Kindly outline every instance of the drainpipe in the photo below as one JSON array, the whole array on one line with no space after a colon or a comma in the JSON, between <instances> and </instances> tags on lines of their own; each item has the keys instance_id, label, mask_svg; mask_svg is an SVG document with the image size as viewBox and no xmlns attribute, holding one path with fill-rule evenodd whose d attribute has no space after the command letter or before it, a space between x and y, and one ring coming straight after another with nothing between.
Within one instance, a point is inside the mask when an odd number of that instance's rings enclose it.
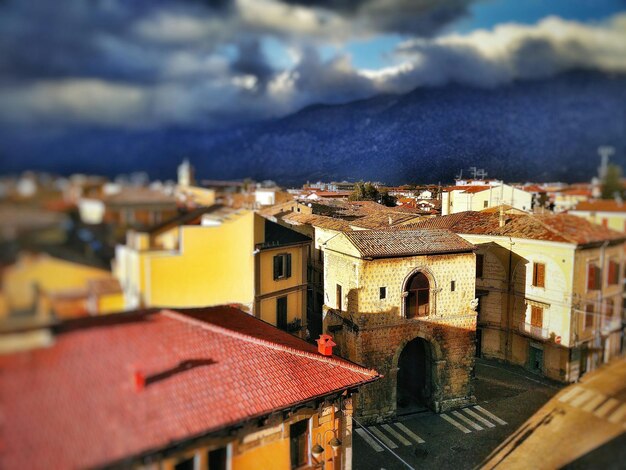
<instances>
[{"instance_id":1,"label":"drainpipe","mask_svg":"<svg viewBox=\"0 0 626 470\"><path fill-rule=\"evenodd\" d=\"M605 260L606 262L605 250L609 243L608 239L601 245L600 262L601 272L600 276L601 278L599 295L598 296L598 302L600 313L599 317L600 321L600 327L596 329L596 346L600 347L602 343L601 339L601 335L602 325L604 318L604 307L603 303L604 297L603 293L604 289L605 269ZM604 362L605 351L602 349L602 362Z\"/></svg>"},{"instance_id":2,"label":"drainpipe","mask_svg":"<svg viewBox=\"0 0 626 470\"><path fill-rule=\"evenodd\" d=\"M509 253L508 266L507 277L508 275L507 284L506 320L505 352L505 361L508 361L510 359L511 339L511 324L512 320L511 307L511 297L513 289L512 262L512 248L515 243L513 242L511 237L509 237Z\"/></svg>"}]
</instances>

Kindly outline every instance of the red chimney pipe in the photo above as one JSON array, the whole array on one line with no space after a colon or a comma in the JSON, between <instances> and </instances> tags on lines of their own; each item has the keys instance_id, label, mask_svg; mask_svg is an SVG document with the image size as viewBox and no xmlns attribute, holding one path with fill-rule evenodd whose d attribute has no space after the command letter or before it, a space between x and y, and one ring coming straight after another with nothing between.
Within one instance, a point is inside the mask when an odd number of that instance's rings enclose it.
<instances>
[{"instance_id":1,"label":"red chimney pipe","mask_svg":"<svg viewBox=\"0 0 626 470\"><path fill-rule=\"evenodd\" d=\"M318 347L318 352L325 356L332 356L333 352L333 347L337 345L333 341L332 336L327 334L323 334L317 339Z\"/></svg>"},{"instance_id":2,"label":"red chimney pipe","mask_svg":"<svg viewBox=\"0 0 626 470\"><path fill-rule=\"evenodd\" d=\"M138 371L135 371L133 375L133 381L135 389L135 391L139 392L145 388L145 376L142 372Z\"/></svg>"}]
</instances>

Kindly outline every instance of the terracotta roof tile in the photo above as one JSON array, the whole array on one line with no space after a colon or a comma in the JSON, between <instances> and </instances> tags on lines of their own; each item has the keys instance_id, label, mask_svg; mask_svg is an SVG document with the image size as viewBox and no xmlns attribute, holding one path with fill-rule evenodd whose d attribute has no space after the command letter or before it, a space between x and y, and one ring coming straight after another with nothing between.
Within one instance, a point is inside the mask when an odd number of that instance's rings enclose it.
<instances>
[{"instance_id":1,"label":"terracotta roof tile","mask_svg":"<svg viewBox=\"0 0 626 470\"><path fill-rule=\"evenodd\" d=\"M584 219L568 214L527 215L509 214L505 215L505 225L501 227L499 222L500 218L498 213L491 213L466 211L448 216L437 217L425 220L412 225L423 228L446 228L456 233L502 236L569 243L581 245L592 244L607 241L618 241L626 239L626 235L620 232L594 224Z\"/></svg>"},{"instance_id":2,"label":"terracotta roof tile","mask_svg":"<svg viewBox=\"0 0 626 470\"><path fill-rule=\"evenodd\" d=\"M346 237L352 242L362 256L368 258L378 258L408 256L431 254L473 251L474 246L449 230L414 230L368 230L345 233Z\"/></svg>"},{"instance_id":3,"label":"terracotta roof tile","mask_svg":"<svg viewBox=\"0 0 626 470\"><path fill-rule=\"evenodd\" d=\"M573 210L588 211L613 212L626 212L626 203L617 201L612 199L610 200L592 200L579 202Z\"/></svg>"},{"instance_id":4,"label":"terracotta roof tile","mask_svg":"<svg viewBox=\"0 0 626 470\"><path fill-rule=\"evenodd\" d=\"M234 308L217 307L177 312L164 311L114 315L66 322L60 326L52 346L0 357L3 378L0 382L0 414L2 418L0 468L47 468L53 461L56 468L80 468L100 466L161 448L310 400L376 380L377 373L336 357L326 357L317 353L315 347ZM146 386L137 392L133 381L136 370L145 375Z\"/></svg>"},{"instance_id":5,"label":"terracotta roof tile","mask_svg":"<svg viewBox=\"0 0 626 470\"><path fill-rule=\"evenodd\" d=\"M294 212L283 216L282 220L286 223L293 225L311 225L320 228L341 231L347 231L351 230L349 222L343 219L319 215L299 213Z\"/></svg>"}]
</instances>

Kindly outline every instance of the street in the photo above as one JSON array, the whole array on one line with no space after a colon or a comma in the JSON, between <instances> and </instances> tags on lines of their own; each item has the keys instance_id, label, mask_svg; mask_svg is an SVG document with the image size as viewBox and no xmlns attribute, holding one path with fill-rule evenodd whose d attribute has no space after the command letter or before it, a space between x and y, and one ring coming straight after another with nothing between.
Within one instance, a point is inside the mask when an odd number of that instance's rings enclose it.
<instances>
[{"instance_id":1,"label":"street","mask_svg":"<svg viewBox=\"0 0 626 470\"><path fill-rule=\"evenodd\" d=\"M478 465L511 434L561 389L559 385L534 375L520 368L479 359L476 365L475 393L477 405L454 411L438 414L428 411L400 417L392 423L361 428L355 423L353 466L356 470L367 469L446 468L469 469Z\"/></svg>"}]
</instances>

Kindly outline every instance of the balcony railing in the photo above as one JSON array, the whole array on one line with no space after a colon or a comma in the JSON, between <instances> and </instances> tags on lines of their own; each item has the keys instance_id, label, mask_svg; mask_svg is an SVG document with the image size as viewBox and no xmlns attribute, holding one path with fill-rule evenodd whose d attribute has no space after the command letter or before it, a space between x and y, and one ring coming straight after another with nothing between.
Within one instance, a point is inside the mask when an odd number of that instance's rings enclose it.
<instances>
[{"instance_id":1,"label":"balcony railing","mask_svg":"<svg viewBox=\"0 0 626 470\"><path fill-rule=\"evenodd\" d=\"M549 339L549 332L547 328L535 326L525 322L521 322L520 325L520 331L529 335L536 338L545 339Z\"/></svg>"}]
</instances>

